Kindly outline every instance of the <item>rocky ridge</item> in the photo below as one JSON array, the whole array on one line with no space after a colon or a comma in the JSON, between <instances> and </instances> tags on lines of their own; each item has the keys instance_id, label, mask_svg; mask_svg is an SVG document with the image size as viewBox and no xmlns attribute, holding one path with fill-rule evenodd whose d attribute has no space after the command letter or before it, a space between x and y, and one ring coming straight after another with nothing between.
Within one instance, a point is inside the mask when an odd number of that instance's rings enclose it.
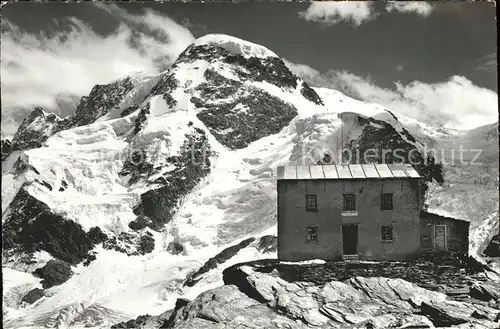
<instances>
[{"instance_id":1,"label":"rocky ridge","mask_svg":"<svg viewBox=\"0 0 500 329\"><path fill-rule=\"evenodd\" d=\"M174 310L166 312L159 317L144 316L128 323L117 324L112 328L129 328L132 323L138 328L342 328L413 328L456 327L495 328L500 320L500 305L498 299L498 292L485 282L488 275L478 267L471 271L472 264L452 264L454 276L472 288L461 296L450 290L430 290L422 287L426 281L425 277L399 278L398 266L403 267L409 264L383 263L380 268L374 263L345 263L341 262L321 264L280 263L272 260L237 264L224 270L224 286L204 292L192 301L179 300ZM295 279L285 275L284 267L288 267L288 273L303 273L308 269L331 274L318 282L299 274ZM436 267L441 267L433 262L420 260L420 274L433 272L425 267L432 264ZM385 276L379 276L381 268L385 268ZM415 270L408 265L408 271ZM466 267L470 273L464 274Z\"/></svg>"}]
</instances>

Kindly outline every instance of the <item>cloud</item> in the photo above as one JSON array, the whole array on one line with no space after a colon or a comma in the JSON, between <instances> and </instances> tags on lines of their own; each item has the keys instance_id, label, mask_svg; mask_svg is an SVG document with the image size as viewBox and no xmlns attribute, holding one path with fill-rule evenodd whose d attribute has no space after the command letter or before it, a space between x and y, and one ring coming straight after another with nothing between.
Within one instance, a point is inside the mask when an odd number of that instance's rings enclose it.
<instances>
[{"instance_id":1,"label":"cloud","mask_svg":"<svg viewBox=\"0 0 500 329\"><path fill-rule=\"evenodd\" d=\"M396 11L402 13L414 13L420 15L424 17L428 17L432 12L434 8L432 5L427 2L421 1L403 1L399 2L392 2L387 4L386 9L387 12L392 12Z\"/></svg>"},{"instance_id":2,"label":"cloud","mask_svg":"<svg viewBox=\"0 0 500 329\"><path fill-rule=\"evenodd\" d=\"M118 18L120 24L112 34L104 36L98 34L82 21L72 17L62 18L72 26L68 31L57 31L51 35L43 34L36 35L28 33L2 18L1 56L2 137L12 135L20 122L36 105L65 116L75 109L70 104L80 97L89 93L94 84L104 84L131 73L140 71L154 73L166 69L175 59L194 39L189 30L167 17L150 10L138 15L133 15L115 5L97 4L99 8Z\"/></svg>"},{"instance_id":3,"label":"cloud","mask_svg":"<svg viewBox=\"0 0 500 329\"><path fill-rule=\"evenodd\" d=\"M300 12L299 16L308 21L319 23L323 25L331 25L343 22L348 22L355 26L359 26L363 23L376 19L378 15L375 10L372 2L351 1L337 2L331 2L325 1L323 2L313 2L305 12ZM434 8L432 5L426 2L415 1L411 2L402 1L388 3L385 8L387 12L412 13L425 17L429 16L432 12Z\"/></svg>"},{"instance_id":4,"label":"cloud","mask_svg":"<svg viewBox=\"0 0 500 329\"><path fill-rule=\"evenodd\" d=\"M474 70L485 71L491 73L497 73L497 53L493 53L485 56L481 59L480 58L479 63L478 65L474 67Z\"/></svg>"},{"instance_id":5,"label":"cloud","mask_svg":"<svg viewBox=\"0 0 500 329\"><path fill-rule=\"evenodd\" d=\"M336 24L343 21L349 22L354 25L358 26L365 22L375 18L375 14L373 10L372 3L368 2L313 2L305 12L299 13L300 17L308 21L316 22L321 24L328 25Z\"/></svg>"},{"instance_id":6,"label":"cloud","mask_svg":"<svg viewBox=\"0 0 500 329\"><path fill-rule=\"evenodd\" d=\"M447 81L436 83L429 83L414 81L408 84L396 83L394 89L383 88L373 83L369 77L365 78L343 71L330 71L324 74L307 65L286 62L289 68L312 86L333 88L340 91L351 97L361 100L380 104L397 114L401 114L424 122L449 128L462 129L470 129L497 121L498 105L498 95L494 91L474 85L471 81L462 76L452 76Z\"/></svg>"}]
</instances>

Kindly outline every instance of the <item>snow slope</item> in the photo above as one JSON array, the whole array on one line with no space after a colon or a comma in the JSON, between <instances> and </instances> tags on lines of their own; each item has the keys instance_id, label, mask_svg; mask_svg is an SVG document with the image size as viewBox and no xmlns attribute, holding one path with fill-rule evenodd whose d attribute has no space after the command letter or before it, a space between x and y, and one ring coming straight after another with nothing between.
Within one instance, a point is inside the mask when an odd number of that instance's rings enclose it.
<instances>
[{"instance_id":1,"label":"snow slope","mask_svg":"<svg viewBox=\"0 0 500 329\"><path fill-rule=\"evenodd\" d=\"M246 57L255 57L259 58L272 57L277 57L277 55L268 49L264 47L257 44L253 43L234 37L228 35L218 34L209 34L205 36L197 39L193 44L196 45L207 45L205 44L214 45L223 48L228 51L235 54L240 54Z\"/></svg>"},{"instance_id":2,"label":"snow slope","mask_svg":"<svg viewBox=\"0 0 500 329\"><path fill-rule=\"evenodd\" d=\"M367 130L384 133L406 146L417 147L421 145L405 128L404 122L380 105L360 102L333 90L310 87L290 72L276 54L264 47L224 35L209 35L195 41L178 59L170 69L156 76L136 74L123 85L95 88L94 107L86 100L80 109L78 123L45 139L40 147L13 152L2 164L2 222L15 223L16 217L27 213L14 208L10 202L22 188L32 197L46 205L52 212L80 225L85 233L96 227L122 244L124 235L139 239L148 234L154 239L154 249L142 255L126 244L125 250L120 251L106 243L97 243L94 249L97 258L86 267L82 263L72 264L73 276L63 284L47 289L43 298L30 305L20 305L21 297L39 281L29 273L33 270L8 261L17 257L14 249L3 264L9 308L4 313L5 328L73 327L104 327L143 314L159 314L174 306L176 299L181 296L194 297L200 292L222 284L220 273L223 268L236 262L275 256L261 253L254 244L240 251L232 258L209 273L194 287L182 287L185 278L218 252L244 239L276 233L276 207L275 170L278 165L315 163L322 158L326 150L338 149L353 141L364 142ZM158 226L134 229L129 225L146 216ZM202 140L209 153L204 155L191 147ZM168 251L172 242L182 245L183 250L177 254ZM83 108L90 109L92 116L86 116ZM108 90L117 90L110 99ZM14 278L23 270L19 282Z\"/></svg>"}]
</instances>

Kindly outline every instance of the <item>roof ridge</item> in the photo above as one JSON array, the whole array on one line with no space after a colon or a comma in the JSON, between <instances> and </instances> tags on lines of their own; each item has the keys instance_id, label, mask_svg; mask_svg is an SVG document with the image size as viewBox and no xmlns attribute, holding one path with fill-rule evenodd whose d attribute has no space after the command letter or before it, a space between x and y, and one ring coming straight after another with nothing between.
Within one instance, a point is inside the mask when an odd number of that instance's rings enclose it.
<instances>
[{"instance_id":1,"label":"roof ridge","mask_svg":"<svg viewBox=\"0 0 500 329\"><path fill-rule=\"evenodd\" d=\"M360 166L364 176L366 177L364 178L368 178L365 171L364 170L363 166L361 164Z\"/></svg>"},{"instance_id":2,"label":"roof ridge","mask_svg":"<svg viewBox=\"0 0 500 329\"><path fill-rule=\"evenodd\" d=\"M347 167L351 176L352 179L353 177L353 176L350 166L350 164L347 164Z\"/></svg>"},{"instance_id":3,"label":"roof ridge","mask_svg":"<svg viewBox=\"0 0 500 329\"><path fill-rule=\"evenodd\" d=\"M328 164L292 165L284 166L283 177L279 176L278 179L293 180L324 179L337 179L341 180L356 179L418 179L422 178L412 165L407 163L391 164L369 163L367 164ZM285 169L290 167L290 171Z\"/></svg>"}]
</instances>

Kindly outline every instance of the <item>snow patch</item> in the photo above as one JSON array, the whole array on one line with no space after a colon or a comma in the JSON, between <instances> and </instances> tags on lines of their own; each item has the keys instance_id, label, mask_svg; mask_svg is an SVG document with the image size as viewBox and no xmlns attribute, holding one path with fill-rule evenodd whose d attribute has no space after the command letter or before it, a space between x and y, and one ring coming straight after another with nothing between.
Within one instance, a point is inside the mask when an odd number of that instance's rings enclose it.
<instances>
[{"instance_id":1,"label":"snow patch","mask_svg":"<svg viewBox=\"0 0 500 329\"><path fill-rule=\"evenodd\" d=\"M273 57L278 57L277 55L265 47L257 44L253 43L234 37L228 35L220 34L208 34L194 41L193 45L205 45L205 44L218 46L234 54L242 55L245 57L256 57L260 58Z\"/></svg>"},{"instance_id":2,"label":"snow patch","mask_svg":"<svg viewBox=\"0 0 500 329\"><path fill-rule=\"evenodd\" d=\"M312 259L314 260L299 261L295 262L291 261L280 261L280 264L293 265L304 265L321 264L325 264L326 262L326 261L319 259Z\"/></svg>"}]
</instances>

